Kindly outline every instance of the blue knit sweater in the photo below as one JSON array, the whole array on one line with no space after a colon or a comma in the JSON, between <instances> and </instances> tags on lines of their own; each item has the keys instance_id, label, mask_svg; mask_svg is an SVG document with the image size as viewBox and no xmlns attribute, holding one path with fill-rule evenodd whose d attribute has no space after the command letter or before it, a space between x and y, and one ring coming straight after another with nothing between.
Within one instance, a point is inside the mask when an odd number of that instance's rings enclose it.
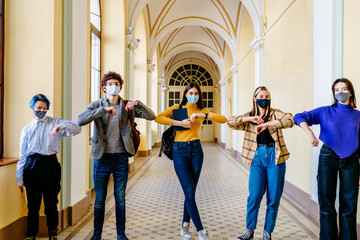
<instances>
[{"instance_id":1,"label":"blue knit sweater","mask_svg":"<svg viewBox=\"0 0 360 240\"><path fill-rule=\"evenodd\" d=\"M298 126L301 122L306 122L310 126L320 124L321 129L319 139L332 149L341 158L345 158L350 156L358 149L359 145L360 114L358 110L351 108L351 106L338 103L334 106L328 106L320 107L310 111L306 111L302 113L297 113L294 117L295 122Z\"/></svg>"}]
</instances>

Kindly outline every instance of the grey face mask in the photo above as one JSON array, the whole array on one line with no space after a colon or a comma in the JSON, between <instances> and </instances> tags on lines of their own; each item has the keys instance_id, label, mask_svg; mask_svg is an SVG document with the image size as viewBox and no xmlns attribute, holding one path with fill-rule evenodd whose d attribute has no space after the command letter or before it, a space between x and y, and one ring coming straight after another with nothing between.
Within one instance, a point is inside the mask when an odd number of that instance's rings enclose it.
<instances>
[{"instance_id":1,"label":"grey face mask","mask_svg":"<svg viewBox=\"0 0 360 240\"><path fill-rule=\"evenodd\" d=\"M34 115L40 119L41 119L45 116L47 112L43 111L37 111L34 109L33 108Z\"/></svg>"},{"instance_id":2,"label":"grey face mask","mask_svg":"<svg viewBox=\"0 0 360 240\"><path fill-rule=\"evenodd\" d=\"M351 93L341 92L337 93L335 96L336 100L337 100L342 103L345 103L352 95Z\"/></svg>"}]
</instances>

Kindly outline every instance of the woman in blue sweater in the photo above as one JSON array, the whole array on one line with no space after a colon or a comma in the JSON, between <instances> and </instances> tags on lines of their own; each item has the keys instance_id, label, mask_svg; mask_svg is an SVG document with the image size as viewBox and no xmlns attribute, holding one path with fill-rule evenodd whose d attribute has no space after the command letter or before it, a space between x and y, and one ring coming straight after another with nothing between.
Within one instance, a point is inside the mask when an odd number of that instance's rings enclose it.
<instances>
[{"instance_id":1,"label":"woman in blue sweater","mask_svg":"<svg viewBox=\"0 0 360 240\"><path fill-rule=\"evenodd\" d=\"M309 135L313 146L318 146L319 142L309 126L316 124L320 124L321 129L319 138L324 143L320 152L318 170L318 199L320 207L320 240L357 240L356 223L359 176L359 141L360 111L356 110L356 101L354 89L352 83L345 78L335 80L332 86L332 90L334 99L334 104L330 106L319 107L311 111L295 114L295 123L305 130ZM339 193L339 232L337 222L337 213L335 208L336 190L338 175L340 188Z\"/></svg>"}]
</instances>

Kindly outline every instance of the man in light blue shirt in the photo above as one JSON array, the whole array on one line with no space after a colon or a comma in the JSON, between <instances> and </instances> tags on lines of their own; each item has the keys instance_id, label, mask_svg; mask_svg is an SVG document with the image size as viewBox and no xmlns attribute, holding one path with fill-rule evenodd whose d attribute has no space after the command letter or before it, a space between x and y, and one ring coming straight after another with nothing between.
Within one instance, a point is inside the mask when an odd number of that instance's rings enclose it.
<instances>
[{"instance_id":1,"label":"man in light blue shirt","mask_svg":"<svg viewBox=\"0 0 360 240\"><path fill-rule=\"evenodd\" d=\"M45 212L47 219L47 224L50 240L57 239L58 213L57 207L58 199L57 197L60 191L61 167L57 159L56 155L60 150L61 137L78 135L81 131L81 127L74 121L68 121L53 117L45 116L50 104L49 100L42 94L37 94L30 100L30 107L34 113L33 120L25 126L20 135L20 150L16 176L18 180L18 185L21 192L23 191L23 187L26 187L26 191L28 202L27 233L27 239L34 240L39 230L39 213L42 197L44 198Z\"/></svg>"}]
</instances>

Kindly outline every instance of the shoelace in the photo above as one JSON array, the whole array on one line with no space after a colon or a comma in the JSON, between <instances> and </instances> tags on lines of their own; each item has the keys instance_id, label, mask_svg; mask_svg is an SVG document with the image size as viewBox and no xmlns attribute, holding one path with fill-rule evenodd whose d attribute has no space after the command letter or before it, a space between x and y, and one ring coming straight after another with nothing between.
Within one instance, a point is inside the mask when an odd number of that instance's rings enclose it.
<instances>
[{"instance_id":1,"label":"shoelace","mask_svg":"<svg viewBox=\"0 0 360 240\"><path fill-rule=\"evenodd\" d=\"M271 237L270 233L266 232L264 232L264 237L266 237L266 239L271 239Z\"/></svg>"},{"instance_id":2,"label":"shoelace","mask_svg":"<svg viewBox=\"0 0 360 240\"><path fill-rule=\"evenodd\" d=\"M250 231L246 231L248 232L245 232L245 234L238 238L241 239L247 239L253 236L253 233Z\"/></svg>"},{"instance_id":3,"label":"shoelace","mask_svg":"<svg viewBox=\"0 0 360 240\"><path fill-rule=\"evenodd\" d=\"M57 236L53 236L52 235L51 240L57 240L58 239Z\"/></svg>"}]
</instances>

